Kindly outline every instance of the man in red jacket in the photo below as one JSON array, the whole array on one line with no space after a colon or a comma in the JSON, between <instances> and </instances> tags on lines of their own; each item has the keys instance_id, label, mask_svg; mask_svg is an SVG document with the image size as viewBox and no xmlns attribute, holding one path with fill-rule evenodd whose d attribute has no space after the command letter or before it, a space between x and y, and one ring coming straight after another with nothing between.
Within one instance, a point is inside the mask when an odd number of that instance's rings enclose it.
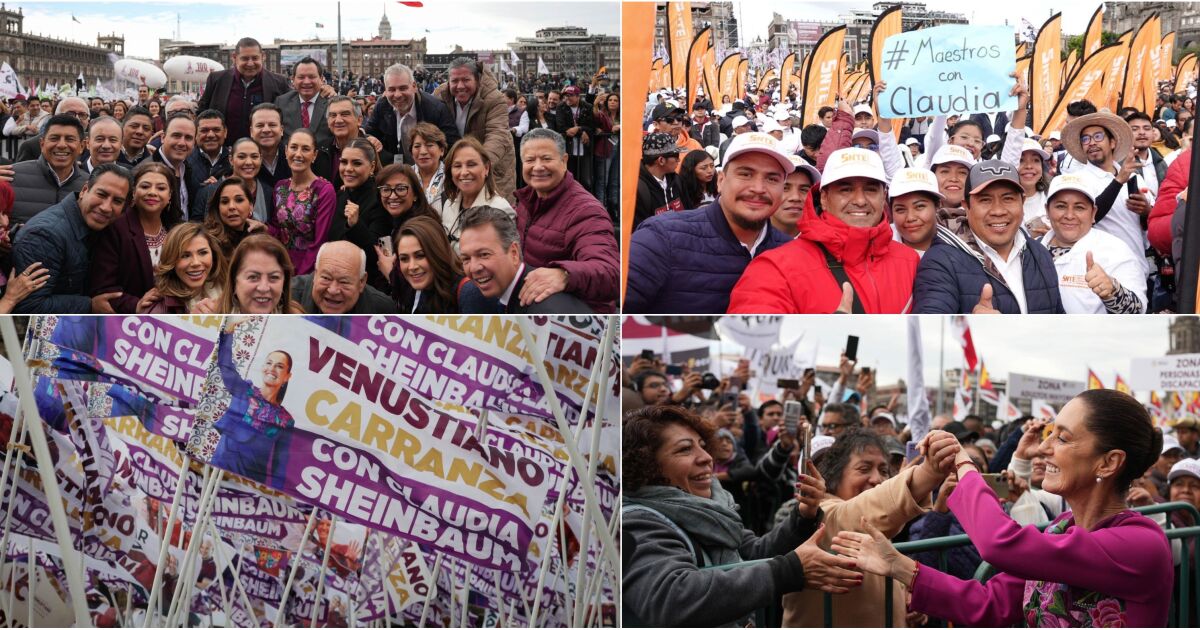
<instances>
[{"instance_id":1,"label":"man in red jacket","mask_svg":"<svg viewBox=\"0 0 1200 630\"><path fill-rule=\"evenodd\" d=\"M879 154L866 149L848 148L836 151L830 156L821 179L819 192L810 192L800 224L800 237L790 243L759 256L749 265L732 292L728 313L905 313L910 309L912 288L919 259L915 251L893 240L891 228L885 216L887 178ZM815 205L818 199L823 209L819 214Z\"/></svg>"},{"instance_id":2,"label":"man in red jacket","mask_svg":"<svg viewBox=\"0 0 1200 630\"><path fill-rule=\"evenodd\" d=\"M1157 198L1149 216L1147 234L1150 244L1163 255L1172 255L1172 235L1171 226L1172 218L1179 204L1178 195L1188 188L1188 180L1190 171L1191 149L1189 148L1180 153L1168 168L1164 180L1160 183Z\"/></svg>"}]
</instances>

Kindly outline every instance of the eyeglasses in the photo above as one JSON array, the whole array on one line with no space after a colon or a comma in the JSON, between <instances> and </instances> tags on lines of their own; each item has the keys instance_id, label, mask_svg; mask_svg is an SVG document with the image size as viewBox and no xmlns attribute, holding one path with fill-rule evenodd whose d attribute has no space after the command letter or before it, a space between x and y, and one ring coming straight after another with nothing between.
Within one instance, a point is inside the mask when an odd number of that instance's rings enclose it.
<instances>
[{"instance_id":1,"label":"eyeglasses","mask_svg":"<svg viewBox=\"0 0 1200 630\"><path fill-rule=\"evenodd\" d=\"M384 186L377 187L381 197L386 197L394 195L399 196L405 195L411 191L410 187L405 185L398 185L394 187Z\"/></svg>"},{"instance_id":2,"label":"eyeglasses","mask_svg":"<svg viewBox=\"0 0 1200 630\"><path fill-rule=\"evenodd\" d=\"M1103 131L1099 131L1089 135L1081 135L1080 140L1081 144L1085 146L1092 143L1098 143L1104 141L1107 137L1107 133Z\"/></svg>"},{"instance_id":3,"label":"eyeglasses","mask_svg":"<svg viewBox=\"0 0 1200 630\"><path fill-rule=\"evenodd\" d=\"M850 425L844 423L829 423L825 424L820 424L819 427L825 431L830 431L845 427Z\"/></svg>"},{"instance_id":4,"label":"eyeglasses","mask_svg":"<svg viewBox=\"0 0 1200 630\"><path fill-rule=\"evenodd\" d=\"M68 111L62 113L73 116L78 119L82 121L87 121L90 117L90 112L74 112Z\"/></svg>"}]
</instances>

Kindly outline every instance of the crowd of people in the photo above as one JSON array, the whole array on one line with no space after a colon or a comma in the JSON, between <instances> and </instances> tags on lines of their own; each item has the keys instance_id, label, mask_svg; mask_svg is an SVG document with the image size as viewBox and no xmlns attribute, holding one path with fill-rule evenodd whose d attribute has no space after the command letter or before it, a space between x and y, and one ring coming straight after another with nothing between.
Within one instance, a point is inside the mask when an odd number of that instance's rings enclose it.
<instances>
[{"instance_id":1,"label":"crowd of people","mask_svg":"<svg viewBox=\"0 0 1200 630\"><path fill-rule=\"evenodd\" d=\"M623 373L623 424L623 587L626 623L656 626L745 626L757 611L782 609L782 617L765 621L800 627L840 626L937 626L939 620L958 626L1157 627L1166 626L1173 590L1185 573L1197 570L1193 540L1166 540L1165 527L1197 525L1186 511L1142 516L1131 508L1178 500L1200 509L1200 421L1187 415L1172 422L1165 436L1139 401L1115 390L1089 390L1073 398L1052 421L1025 416L1010 422L989 422L977 415L932 417L928 434L915 436L897 412L899 397L876 398L873 373L843 356L837 381L824 393L809 370L795 388L753 405L746 393L752 374L745 359L726 379L664 364L658 357L635 357ZM972 544L947 549L943 564L935 551L901 555L894 544L966 533ZM893 580L893 619L883 618L887 580ZM974 578L984 561L997 573L984 583ZM833 611L825 611L825 593L832 594ZM1193 625L1197 620L1195 606L1185 614Z\"/></svg>"},{"instance_id":2,"label":"crowd of people","mask_svg":"<svg viewBox=\"0 0 1200 630\"><path fill-rule=\"evenodd\" d=\"M877 82L867 103L844 100L819 110L820 122L801 127L796 95L749 89L744 98L716 106L701 95L690 106L672 91L653 92L645 105L643 147L629 255L626 311L634 313L1143 313L1174 312L1177 301L1175 260L1180 259L1190 164L1196 94L1173 94L1165 83L1152 112L1125 107L1113 113L1083 99L1067 105L1065 125L1041 136L1029 129L1029 90L1016 78L1010 94L1018 100L1015 111L897 120L879 117L873 104L887 84Z\"/></svg>"},{"instance_id":3,"label":"crowd of people","mask_svg":"<svg viewBox=\"0 0 1200 630\"><path fill-rule=\"evenodd\" d=\"M237 43L229 69L210 74L198 99L140 87L136 101L67 97L51 102L18 96L0 108L0 130L12 142L11 165L0 165L0 311L24 313L615 313L619 267L615 230L619 185L620 103L618 93L601 91L607 79L523 92L503 87L487 68L466 56L453 61L444 77L435 77L396 63L370 83L372 94L359 95L352 84L333 85L319 60L302 58L287 77L265 69L261 44L248 36Z\"/></svg>"}]
</instances>

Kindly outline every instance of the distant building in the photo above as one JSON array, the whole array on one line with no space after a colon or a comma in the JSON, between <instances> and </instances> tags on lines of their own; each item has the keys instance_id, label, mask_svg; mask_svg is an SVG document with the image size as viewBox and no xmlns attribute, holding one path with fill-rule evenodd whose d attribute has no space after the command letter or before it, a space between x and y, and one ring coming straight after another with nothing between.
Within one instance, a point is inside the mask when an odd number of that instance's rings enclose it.
<instances>
[{"instance_id":1,"label":"distant building","mask_svg":"<svg viewBox=\"0 0 1200 630\"><path fill-rule=\"evenodd\" d=\"M1167 355L1200 353L1200 317L1192 316L1178 316L1173 319L1169 326L1169 333L1170 339Z\"/></svg>"},{"instance_id":2,"label":"distant building","mask_svg":"<svg viewBox=\"0 0 1200 630\"><path fill-rule=\"evenodd\" d=\"M848 54L850 63L858 64L869 56L871 31L879 15L897 3L889 2L878 2L873 5L871 10L855 10L841 17L847 26L844 51ZM922 2L902 2L902 32L950 24L970 24L965 14L943 11L929 11Z\"/></svg>"},{"instance_id":3,"label":"distant building","mask_svg":"<svg viewBox=\"0 0 1200 630\"><path fill-rule=\"evenodd\" d=\"M735 15L733 3L728 1L698 2L691 2L693 32L697 32L711 25L713 29L713 42L718 52L739 47L738 21ZM667 16L665 3L658 3L655 18L655 35L654 44L655 50L667 50Z\"/></svg>"},{"instance_id":4,"label":"distant building","mask_svg":"<svg viewBox=\"0 0 1200 630\"><path fill-rule=\"evenodd\" d=\"M611 80L619 79L620 67L620 37L612 35L589 34L585 28L566 26L538 29L532 38L520 37L508 47L519 59L518 68L512 68L512 59L506 59L506 63L513 71L525 76L537 75L539 56L549 73L571 76L589 80L601 67L605 67Z\"/></svg>"},{"instance_id":5,"label":"distant building","mask_svg":"<svg viewBox=\"0 0 1200 630\"><path fill-rule=\"evenodd\" d=\"M1162 21L1162 33L1176 31L1174 63L1182 56L1182 49L1200 46L1200 5L1193 2L1139 2L1135 3L1117 2L1104 2L1103 30L1118 34L1138 28L1149 14L1158 14Z\"/></svg>"},{"instance_id":6,"label":"distant building","mask_svg":"<svg viewBox=\"0 0 1200 630\"><path fill-rule=\"evenodd\" d=\"M13 68L21 82L26 88L48 84L67 85L74 86L79 73L83 72L85 89L95 85L96 80L109 81L113 79L113 66L108 55L124 56L124 35L111 34L106 36L97 34L96 45L92 45L26 33L23 24L24 16L22 7L12 11L0 2L0 62L7 62Z\"/></svg>"}]
</instances>

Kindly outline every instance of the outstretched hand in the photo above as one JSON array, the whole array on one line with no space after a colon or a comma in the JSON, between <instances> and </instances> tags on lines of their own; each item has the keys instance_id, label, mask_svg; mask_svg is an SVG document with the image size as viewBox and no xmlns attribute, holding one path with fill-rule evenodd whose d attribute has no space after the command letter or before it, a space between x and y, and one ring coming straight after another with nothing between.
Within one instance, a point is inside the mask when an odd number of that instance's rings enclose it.
<instances>
[{"instance_id":1,"label":"outstretched hand","mask_svg":"<svg viewBox=\"0 0 1200 630\"><path fill-rule=\"evenodd\" d=\"M832 539L832 550L855 561L857 567L865 572L885 577L896 577L905 562L913 562L898 551L883 533L869 523L866 517L861 517L861 526L865 533L853 531L842 531Z\"/></svg>"},{"instance_id":2,"label":"outstretched hand","mask_svg":"<svg viewBox=\"0 0 1200 630\"><path fill-rule=\"evenodd\" d=\"M834 555L821 549L818 544L824 534L826 524L822 523L808 540L794 550L802 563L807 588L835 594L844 593L862 584L862 573L858 571L856 561L850 557Z\"/></svg>"}]
</instances>

